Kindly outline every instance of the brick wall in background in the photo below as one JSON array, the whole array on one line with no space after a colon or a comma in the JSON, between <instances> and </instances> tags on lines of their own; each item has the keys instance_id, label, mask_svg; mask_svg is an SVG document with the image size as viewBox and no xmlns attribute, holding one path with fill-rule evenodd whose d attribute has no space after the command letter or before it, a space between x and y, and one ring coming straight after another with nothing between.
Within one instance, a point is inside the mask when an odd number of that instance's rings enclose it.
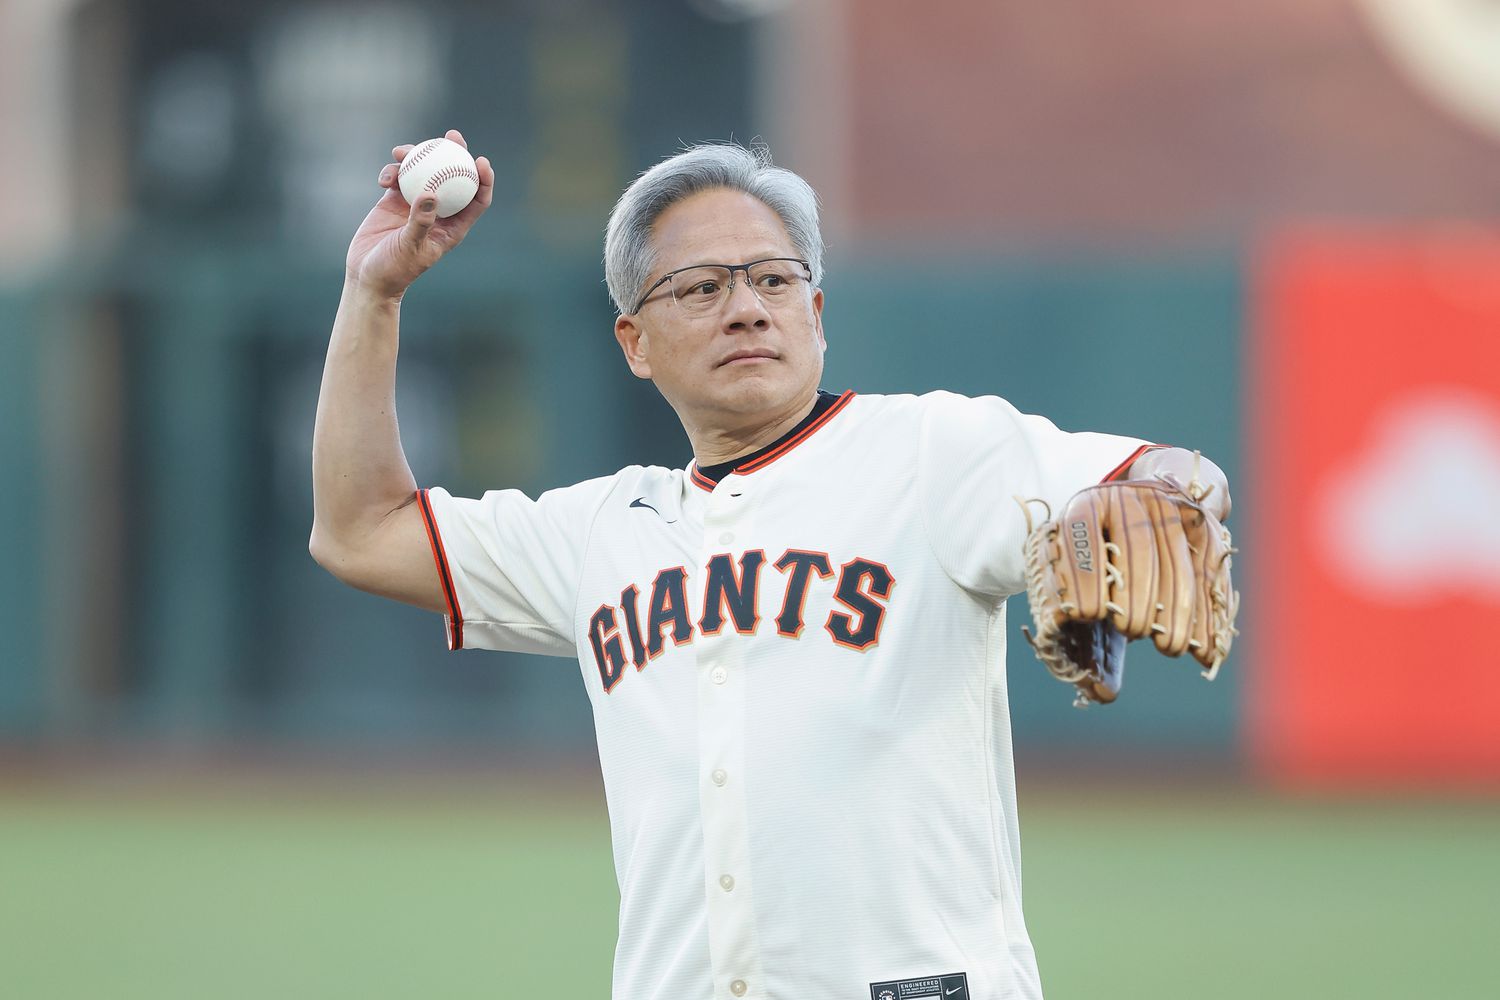
<instances>
[{"instance_id":1,"label":"brick wall in background","mask_svg":"<svg viewBox=\"0 0 1500 1000\"><path fill-rule=\"evenodd\" d=\"M1363 8L1371 0L1221 0L1207 5L1171 0L1087 0L1058 4L995 3L984 0L913 5L897 0L844 3L845 38L832 51L845 61L842 185L857 236L1139 246L1138 242L1235 242L1270 220L1311 215L1384 220L1460 216L1494 217L1500 206L1500 143L1405 75Z\"/></svg>"}]
</instances>

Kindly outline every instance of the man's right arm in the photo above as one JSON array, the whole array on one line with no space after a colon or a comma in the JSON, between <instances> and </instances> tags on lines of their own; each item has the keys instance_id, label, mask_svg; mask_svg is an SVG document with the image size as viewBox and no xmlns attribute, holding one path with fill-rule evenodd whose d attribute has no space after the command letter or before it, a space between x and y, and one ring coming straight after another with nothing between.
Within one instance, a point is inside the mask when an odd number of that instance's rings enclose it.
<instances>
[{"instance_id":1,"label":"man's right arm","mask_svg":"<svg viewBox=\"0 0 1500 1000\"><path fill-rule=\"evenodd\" d=\"M394 405L399 303L368 292L353 282L346 283L329 346L319 398L313 444L314 521L309 547L314 559L346 584L433 610L444 610L443 596L422 520L415 502L417 485L401 446Z\"/></svg>"},{"instance_id":2,"label":"man's right arm","mask_svg":"<svg viewBox=\"0 0 1500 1000\"><path fill-rule=\"evenodd\" d=\"M398 162L383 169L378 183L387 191L366 218L350 245L344 290L332 332L319 397L313 443L314 521L309 546L314 559L346 584L438 612L446 607L423 520L415 502L417 486L401 446L394 399L401 297L413 280L459 243L492 198L494 174L486 158L479 158L480 187L473 204L455 216L439 220L430 196L409 207L401 197L395 180L400 160L411 147L401 146L392 151ZM463 142L457 131L447 137Z\"/></svg>"}]
</instances>

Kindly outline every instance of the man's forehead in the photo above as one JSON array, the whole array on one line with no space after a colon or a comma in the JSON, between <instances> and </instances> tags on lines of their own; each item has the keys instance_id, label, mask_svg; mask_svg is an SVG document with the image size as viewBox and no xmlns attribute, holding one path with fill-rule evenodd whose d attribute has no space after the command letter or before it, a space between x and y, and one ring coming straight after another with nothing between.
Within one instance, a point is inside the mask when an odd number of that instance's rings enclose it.
<instances>
[{"instance_id":1,"label":"man's forehead","mask_svg":"<svg viewBox=\"0 0 1500 1000\"><path fill-rule=\"evenodd\" d=\"M795 251L780 217L760 200L742 192L719 189L694 195L669 207L658 218L651 235L660 269L667 270L697 262L736 263L763 257L791 255Z\"/></svg>"}]
</instances>

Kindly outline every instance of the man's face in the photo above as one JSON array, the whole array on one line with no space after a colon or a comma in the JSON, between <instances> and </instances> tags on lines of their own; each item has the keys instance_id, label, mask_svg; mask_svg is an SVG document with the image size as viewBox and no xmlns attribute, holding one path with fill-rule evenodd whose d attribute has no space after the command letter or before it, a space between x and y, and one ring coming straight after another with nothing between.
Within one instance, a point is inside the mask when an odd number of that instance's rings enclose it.
<instances>
[{"instance_id":1,"label":"man's face","mask_svg":"<svg viewBox=\"0 0 1500 1000\"><path fill-rule=\"evenodd\" d=\"M823 293L804 282L787 295L758 297L741 272L734 274L734 286L718 307L697 315L673 300L669 284L654 290L637 313L618 318L615 333L633 373L654 383L689 428L741 427L761 417L774 419L810 401L820 381L825 344L821 323ZM657 218L652 236L658 260L646 287L667 273L696 264L740 264L770 258L799 256L778 215L761 201L742 192L720 189L698 193L671 206Z\"/></svg>"}]
</instances>

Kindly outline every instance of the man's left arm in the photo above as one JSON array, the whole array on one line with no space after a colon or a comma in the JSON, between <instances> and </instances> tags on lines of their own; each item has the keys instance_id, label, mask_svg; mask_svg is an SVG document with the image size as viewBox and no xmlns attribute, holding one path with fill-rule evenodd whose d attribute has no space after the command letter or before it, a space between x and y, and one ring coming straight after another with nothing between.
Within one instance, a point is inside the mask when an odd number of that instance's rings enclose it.
<instances>
[{"instance_id":1,"label":"man's left arm","mask_svg":"<svg viewBox=\"0 0 1500 1000\"><path fill-rule=\"evenodd\" d=\"M1161 479L1167 481L1200 500L1204 508L1222 523L1228 521L1232 506L1227 478L1221 469L1209 459L1193 451L1175 447L1165 447L1148 450L1131 465L1126 476L1120 478L1134 480Z\"/></svg>"}]
</instances>

